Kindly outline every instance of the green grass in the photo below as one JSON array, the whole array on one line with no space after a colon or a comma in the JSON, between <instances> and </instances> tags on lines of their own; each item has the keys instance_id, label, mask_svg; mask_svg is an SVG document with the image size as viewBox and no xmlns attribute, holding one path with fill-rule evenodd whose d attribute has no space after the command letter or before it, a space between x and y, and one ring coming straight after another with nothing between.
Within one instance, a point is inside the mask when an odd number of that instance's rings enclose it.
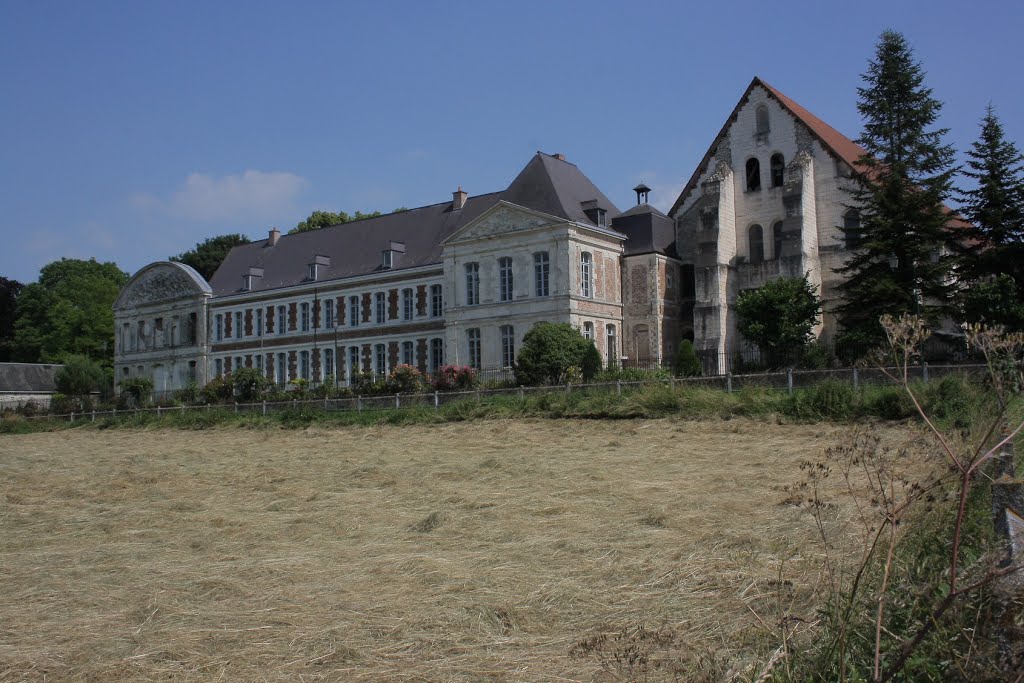
<instances>
[{"instance_id":1,"label":"green grass","mask_svg":"<svg viewBox=\"0 0 1024 683\"><path fill-rule=\"evenodd\" d=\"M31 420L15 417L0 419L0 435L85 427L103 429L121 426L133 428L165 427L198 430L214 427L277 427L295 430L313 425L347 426L423 424L523 417L603 419L635 419L677 416L695 419L724 418L739 416L807 422L823 421L838 422L917 419L917 411L901 387L868 385L855 389L847 383L826 381L812 387L795 389L791 395L784 390L751 385L731 393L715 389L692 387L672 388L666 384L650 384L623 388L622 394L596 389L505 395L484 396L456 400L440 406L414 406L398 409L328 412L313 403L267 413L236 413L228 407L202 410L126 413L122 416L77 421L73 424L54 420ZM977 416L993 409L981 386L953 375L927 384L916 383L911 386L925 408L944 428L967 429Z\"/></svg>"}]
</instances>

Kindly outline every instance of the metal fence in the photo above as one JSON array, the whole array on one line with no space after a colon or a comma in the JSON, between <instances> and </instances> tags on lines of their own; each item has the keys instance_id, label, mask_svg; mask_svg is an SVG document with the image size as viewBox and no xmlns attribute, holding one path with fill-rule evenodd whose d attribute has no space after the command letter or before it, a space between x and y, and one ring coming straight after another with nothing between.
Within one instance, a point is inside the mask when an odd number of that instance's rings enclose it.
<instances>
[{"instance_id":1,"label":"metal fence","mask_svg":"<svg viewBox=\"0 0 1024 683\"><path fill-rule=\"evenodd\" d=\"M798 389L813 387L827 381L847 383L853 386L895 384L901 372L898 368L845 368L824 370L804 370L790 369L785 371L678 378L654 378L643 380L572 384L556 386L530 387L481 388L467 391L438 391L412 394L366 395L313 399L219 404L164 406L88 411L56 415L27 416L26 419L50 419L66 421L94 421L105 418L127 418L142 414L160 415L189 412L224 411L245 414L269 415L285 411L312 409L327 412L354 412L405 409L419 407L438 409L446 405L462 401L482 401L488 398L502 396L521 399L538 394L587 392L622 394L642 387L663 386L676 390L698 387L731 392L750 387L766 388L792 392ZM923 364L908 368L908 379L926 382L952 374L983 377L987 370L985 364Z\"/></svg>"}]
</instances>

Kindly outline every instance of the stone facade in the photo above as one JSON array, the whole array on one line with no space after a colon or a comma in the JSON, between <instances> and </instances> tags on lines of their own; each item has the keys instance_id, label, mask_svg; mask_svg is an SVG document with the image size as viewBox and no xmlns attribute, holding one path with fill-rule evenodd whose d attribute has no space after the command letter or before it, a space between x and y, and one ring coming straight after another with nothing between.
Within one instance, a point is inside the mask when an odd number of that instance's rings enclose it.
<instances>
[{"instance_id":1,"label":"stone facade","mask_svg":"<svg viewBox=\"0 0 1024 683\"><path fill-rule=\"evenodd\" d=\"M833 271L846 260L843 226L850 199L845 189L850 167L820 135L825 124L800 115L776 92L755 80L669 215L675 220L682 263L694 269L694 294L683 306L692 305L693 333L696 349L724 357L746 347L737 330L734 304L740 291L757 288L773 278L807 276L812 285L818 288L826 313L815 331L824 340L835 334L835 320L829 312L836 304L838 275Z\"/></svg>"}]
</instances>

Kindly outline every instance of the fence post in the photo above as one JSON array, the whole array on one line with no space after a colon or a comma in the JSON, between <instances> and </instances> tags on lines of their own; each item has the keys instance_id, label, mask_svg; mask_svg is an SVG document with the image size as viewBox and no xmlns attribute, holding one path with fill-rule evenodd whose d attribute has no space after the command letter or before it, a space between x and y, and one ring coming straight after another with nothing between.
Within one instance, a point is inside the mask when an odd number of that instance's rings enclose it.
<instances>
[{"instance_id":1,"label":"fence post","mask_svg":"<svg viewBox=\"0 0 1024 683\"><path fill-rule=\"evenodd\" d=\"M859 371L857 367L853 367L853 386L856 391L859 387Z\"/></svg>"},{"instance_id":2,"label":"fence post","mask_svg":"<svg viewBox=\"0 0 1024 683\"><path fill-rule=\"evenodd\" d=\"M70 414L70 422L73 423L74 421L75 412L74 414L73 410Z\"/></svg>"},{"instance_id":3,"label":"fence post","mask_svg":"<svg viewBox=\"0 0 1024 683\"><path fill-rule=\"evenodd\" d=\"M436 389L433 394L433 400L435 409L436 411L439 407L439 393Z\"/></svg>"},{"instance_id":4,"label":"fence post","mask_svg":"<svg viewBox=\"0 0 1024 683\"><path fill-rule=\"evenodd\" d=\"M622 384L621 380L616 380L616 385L617 395L621 396L622 390Z\"/></svg>"},{"instance_id":5,"label":"fence post","mask_svg":"<svg viewBox=\"0 0 1024 683\"><path fill-rule=\"evenodd\" d=\"M395 407L396 409L400 408L400 393L396 393L395 396Z\"/></svg>"},{"instance_id":6,"label":"fence post","mask_svg":"<svg viewBox=\"0 0 1024 683\"><path fill-rule=\"evenodd\" d=\"M525 396L525 393L523 385L519 385L518 395L520 400L524 400Z\"/></svg>"},{"instance_id":7,"label":"fence post","mask_svg":"<svg viewBox=\"0 0 1024 683\"><path fill-rule=\"evenodd\" d=\"M362 402L361 395L357 395L357 411L362 411Z\"/></svg>"},{"instance_id":8,"label":"fence post","mask_svg":"<svg viewBox=\"0 0 1024 683\"><path fill-rule=\"evenodd\" d=\"M571 382L567 382L566 387L566 393L569 394L571 393Z\"/></svg>"},{"instance_id":9,"label":"fence post","mask_svg":"<svg viewBox=\"0 0 1024 683\"><path fill-rule=\"evenodd\" d=\"M238 411L238 405L237 401L235 402L234 403L234 411L237 415Z\"/></svg>"},{"instance_id":10,"label":"fence post","mask_svg":"<svg viewBox=\"0 0 1024 683\"><path fill-rule=\"evenodd\" d=\"M92 410L91 421L95 423L96 413L95 409Z\"/></svg>"},{"instance_id":11,"label":"fence post","mask_svg":"<svg viewBox=\"0 0 1024 683\"><path fill-rule=\"evenodd\" d=\"M728 372L726 375L726 382L727 392L730 393L732 392L732 372Z\"/></svg>"},{"instance_id":12,"label":"fence post","mask_svg":"<svg viewBox=\"0 0 1024 683\"><path fill-rule=\"evenodd\" d=\"M788 367L787 372L787 386L788 394L792 395L793 391L793 369Z\"/></svg>"},{"instance_id":13,"label":"fence post","mask_svg":"<svg viewBox=\"0 0 1024 683\"><path fill-rule=\"evenodd\" d=\"M922 361L922 367L923 381L926 385L929 381L929 372L928 365L927 361Z\"/></svg>"},{"instance_id":14,"label":"fence post","mask_svg":"<svg viewBox=\"0 0 1024 683\"><path fill-rule=\"evenodd\" d=\"M267 404L266 400L262 400L262 414L265 418L266 414L266 408Z\"/></svg>"},{"instance_id":15,"label":"fence post","mask_svg":"<svg viewBox=\"0 0 1024 683\"><path fill-rule=\"evenodd\" d=\"M161 408L161 407L159 404L157 407L157 414L158 418L162 415Z\"/></svg>"}]
</instances>

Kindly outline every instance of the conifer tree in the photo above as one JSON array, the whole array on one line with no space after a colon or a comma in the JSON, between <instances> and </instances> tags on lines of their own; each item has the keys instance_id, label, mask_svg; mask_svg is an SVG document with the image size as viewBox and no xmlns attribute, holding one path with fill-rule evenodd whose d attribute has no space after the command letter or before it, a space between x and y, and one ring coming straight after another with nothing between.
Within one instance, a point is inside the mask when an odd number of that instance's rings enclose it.
<instances>
[{"instance_id":1,"label":"conifer tree","mask_svg":"<svg viewBox=\"0 0 1024 683\"><path fill-rule=\"evenodd\" d=\"M948 239L948 213L944 203L951 191L954 151L942 141L948 129L934 128L942 105L924 84L925 74L904 37L895 31L884 31L877 45L875 56L862 78L864 85L858 89L858 108L865 125L858 142L866 151L851 174L851 204L860 211L860 223L853 254L844 267L836 270L846 278L840 286L844 301L838 308L841 327L840 343L860 346L881 340L883 333L878 319L882 314L919 313L934 321L951 303L950 260L941 256Z\"/></svg>"},{"instance_id":2,"label":"conifer tree","mask_svg":"<svg viewBox=\"0 0 1024 683\"><path fill-rule=\"evenodd\" d=\"M1005 139L1002 125L990 104L982 121L980 136L967 153L968 159L964 175L973 180L975 188L961 192L961 212L970 225L963 229L964 240L958 244L958 274L963 290L1007 274L1016 282L1016 297L1022 300L1024 293L1024 158L1013 143ZM965 297L965 305L970 305L971 297ZM971 318L976 311L965 310ZM989 320L1004 323L1008 321Z\"/></svg>"}]
</instances>

